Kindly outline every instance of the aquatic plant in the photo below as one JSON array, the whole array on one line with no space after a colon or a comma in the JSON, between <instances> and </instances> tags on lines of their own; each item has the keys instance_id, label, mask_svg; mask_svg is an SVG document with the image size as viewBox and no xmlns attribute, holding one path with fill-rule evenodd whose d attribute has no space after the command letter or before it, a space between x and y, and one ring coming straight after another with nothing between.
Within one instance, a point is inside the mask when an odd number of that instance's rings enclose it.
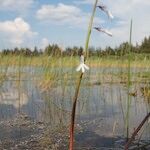
<instances>
[{"instance_id":1,"label":"aquatic plant","mask_svg":"<svg viewBox=\"0 0 150 150\"><path fill-rule=\"evenodd\" d=\"M81 70L83 74L85 71L85 70L89 70L89 68L86 64L85 66L84 60L85 62L84 57L84 55L81 55L80 58L80 64L77 68L76 71L80 72L79 71Z\"/></svg>"},{"instance_id":2,"label":"aquatic plant","mask_svg":"<svg viewBox=\"0 0 150 150\"><path fill-rule=\"evenodd\" d=\"M131 137L128 141L125 146L125 150L128 150L131 143L134 141L135 137L143 126L144 126L145 122L150 118L150 111L144 118L140 124L138 126L133 133Z\"/></svg>"},{"instance_id":3,"label":"aquatic plant","mask_svg":"<svg viewBox=\"0 0 150 150\"><path fill-rule=\"evenodd\" d=\"M76 107L77 101L80 88L81 83L83 76L84 73L82 71L79 76L78 82L76 86L75 94L73 99L73 103L71 117L70 133L69 149L69 150L73 150L74 138L74 127L75 123ZM98 1L99 0L95 0L95 4L94 5L92 14L89 25L88 30L86 41L84 52L86 57L86 59L84 60L85 62L88 57L89 53L88 51L89 43L89 42L91 34L93 23L94 18L95 14Z\"/></svg>"},{"instance_id":4,"label":"aquatic plant","mask_svg":"<svg viewBox=\"0 0 150 150\"><path fill-rule=\"evenodd\" d=\"M130 93L131 79L131 51L132 45L131 47L132 41L132 21L131 19L130 30L130 37L129 41L128 56L128 79L127 86L128 92L127 106L126 121L126 137L128 141L129 135L129 126L130 112L131 98L130 94L129 93Z\"/></svg>"},{"instance_id":5,"label":"aquatic plant","mask_svg":"<svg viewBox=\"0 0 150 150\"><path fill-rule=\"evenodd\" d=\"M88 47L89 49L89 43L91 35L93 25L93 21L95 16L96 8L97 8L98 0L95 0L95 4L94 5L92 14L89 25L88 30L86 41L84 52L84 55L81 55L81 62L79 63L82 63L78 66L77 71L82 71L79 76L79 78L76 86L75 93L73 100L73 104L71 114L71 118L70 133L69 150L73 150L74 136L74 128L75 122L76 110L76 106L79 93L80 89L81 82L86 68L88 71L89 67L85 65L85 63L89 56L89 52ZM112 17L111 13L106 10L106 8L101 10L105 12L105 13L112 18ZM98 31L106 32L105 33L110 35L111 34L107 32L109 31L103 30L102 29Z\"/></svg>"}]
</instances>

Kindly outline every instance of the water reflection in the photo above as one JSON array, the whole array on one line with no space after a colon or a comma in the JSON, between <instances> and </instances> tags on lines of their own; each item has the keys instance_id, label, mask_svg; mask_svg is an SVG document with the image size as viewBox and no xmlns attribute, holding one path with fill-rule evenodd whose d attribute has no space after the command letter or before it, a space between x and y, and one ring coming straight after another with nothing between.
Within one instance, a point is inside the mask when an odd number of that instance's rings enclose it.
<instances>
[{"instance_id":1,"label":"water reflection","mask_svg":"<svg viewBox=\"0 0 150 150\"><path fill-rule=\"evenodd\" d=\"M35 75L38 71L30 68L21 69L25 74L21 79L19 84L9 78L2 83L0 90L0 119L3 120L7 118L13 118L18 111L25 113L33 118L33 119L40 120L50 123L51 126L54 127L58 125L68 125L70 120L70 113L72 105L72 99L74 95L75 88L74 84L69 84L75 81L70 79L66 85L58 84L59 86L52 87L48 90L43 92L38 85L39 75L41 72L38 75L38 81ZM109 137L110 141L112 140L112 136L124 136L125 121L126 105L128 97L127 88L125 84L115 83L116 84L111 83L95 85L94 84L88 85L83 84L89 82L89 78L86 78L83 82L79 96L77 110L77 122L83 126L88 132L88 134L91 133L97 137ZM131 91L137 91L137 96L131 96L131 101L130 124L130 132L131 134L150 109L150 107L142 95L140 90L141 84L137 83L138 84L132 84ZM150 139L150 127L148 126L145 130L142 136L143 139ZM78 141L80 139L80 135L77 138ZM64 82L59 80L58 80L59 83ZM82 134L81 137L86 135ZM107 71L112 71L107 69ZM18 77L16 80L18 81Z\"/></svg>"},{"instance_id":2,"label":"water reflection","mask_svg":"<svg viewBox=\"0 0 150 150\"><path fill-rule=\"evenodd\" d=\"M6 105L10 105L14 106L15 109L19 109L19 107L23 107L22 106L27 104L29 100L28 95L26 93L22 92L19 93L19 91L14 89L7 91L5 91L0 93L0 104L3 105L1 104Z\"/></svg>"}]
</instances>

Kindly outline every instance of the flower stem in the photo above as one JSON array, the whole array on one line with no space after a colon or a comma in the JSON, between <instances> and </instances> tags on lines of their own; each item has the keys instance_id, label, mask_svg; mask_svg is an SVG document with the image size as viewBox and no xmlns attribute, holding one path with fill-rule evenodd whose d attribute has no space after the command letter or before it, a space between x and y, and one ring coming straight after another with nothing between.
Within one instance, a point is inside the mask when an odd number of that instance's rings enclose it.
<instances>
[{"instance_id":1,"label":"flower stem","mask_svg":"<svg viewBox=\"0 0 150 150\"><path fill-rule=\"evenodd\" d=\"M93 22L95 14L98 1L99 0L96 0L94 5L93 10L90 21L88 29L88 30L87 34L88 32L85 45L85 50L84 48L85 52L85 58L87 59L89 55L89 51L88 50L90 38L93 24Z\"/></svg>"},{"instance_id":2,"label":"flower stem","mask_svg":"<svg viewBox=\"0 0 150 150\"><path fill-rule=\"evenodd\" d=\"M73 99L73 103L71 117L70 133L69 149L69 150L73 150L74 138L74 127L75 123L76 107L77 101L80 89L81 82L83 77L83 73L81 73L78 80L76 87L75 94ZM85 47L84 51L85 53L85 62L87 59L89 54L88 50L90 38L92 29L93 22L95 14L98 1L99 0L95 0L95 4L94 5L92 14L89 25L88 29L88 33L87 35Z\"/></svg>"}]
</instances>

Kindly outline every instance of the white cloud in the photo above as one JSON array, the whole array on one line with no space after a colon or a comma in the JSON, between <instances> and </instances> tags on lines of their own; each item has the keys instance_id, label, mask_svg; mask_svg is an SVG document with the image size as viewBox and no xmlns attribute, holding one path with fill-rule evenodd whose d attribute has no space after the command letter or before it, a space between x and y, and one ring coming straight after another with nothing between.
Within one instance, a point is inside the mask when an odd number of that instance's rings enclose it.
<instances>
[{"instance_id":1,"label":"white cloud","mask_svg":"<svg viewBox=\"0 0 150 150\"><path fill-rule=\"evenodd\" d=\"M46 38L43 38L41 42L40 48L44 49L47 45L48 47L49 42L50 41Z\"/></svg>"},{"instance_id":2,"label":"white cloud","mask_svg":"<svg viewBox=\"0 0 150 150\"><path fill-rule=\"evenodd\" d=\"M51 5L43 5L41 9L39 11L38 9L37 15L39 19L49 19L49 17L55 20L63 20L67 18L68 20L68 17L78 17L79 15L80 12L81 14L81 10L78 8L74 6L69 5L65 5L61 3L60 2L57 6Z\"/></svg>"},{"instance_id":3,"label":"white cloud","mask_svg":"<svg viewBox=\"0 0 150 150\"><path fill-rule=\"evenodd\" d=\"M24 42L25 40L29 38L33 38L37 33L33 32L31 29L30 25L21 18L16 18L16 19L12 21L8 21L0 22L0 36L2 40L3 38L3 42L9 44L11 46L21 46Z\"/></svg>"},{"instance_id":4,"label":"white cloud","mask_svg":"<svg viewBox=\"0 0 150 150\"><path fill-rule=\"evenodd\" d=\"M87 27L87 22L88 24L90 14L88 13L83 12L81 9L75 6L71 5L67 5L60 3L57 5L43 5L37 12L37 18L40 20L49 22L54 23L56 23L60 25L65 24L72 26L78 26L82 27L86 25ZM97 23L104 22L98 18L95 18L95 22L99 22Z\"/></svg>"},{"instance_id":5,"label":"white cloud","mask_svg":"<svg viewBox=\"0 0 150 150\"><path fill-rule=\"evenodd\" d=\"M34 0L0 0L0 10L8 10L19 11L17 10L22 11L28 8L33 4Z\"/></svg>"}]
</instances>

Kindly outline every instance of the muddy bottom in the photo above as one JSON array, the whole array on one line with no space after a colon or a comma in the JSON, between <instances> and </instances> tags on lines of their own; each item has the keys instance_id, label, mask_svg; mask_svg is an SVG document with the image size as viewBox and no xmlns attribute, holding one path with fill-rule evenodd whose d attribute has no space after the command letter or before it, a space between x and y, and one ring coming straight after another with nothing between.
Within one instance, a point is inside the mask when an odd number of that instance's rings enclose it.
<instances>
[{"instance_id":1,"label":"muddy bottom","mask_svg":"<svg viewBox=\"0 0 150 150\"><path fill-rule=\"evenodd\" d=\"M14 119L12 119L5 121L1 121L0 124L0 150L66 150L68 149L69 137L69 127L56 126L55 128L50 128L52 127L48 124L43 122L33 121L32 118L31 118L24 114L21 114L16 116ZM101 135L97 132L92 130L89 130L93 123L94 128L95 126L96 128L96 123L102 121L102 119L98 119L100 120L94 120L96 121L90 123L88 122L81 122L77 124L76 125L75 145L75 150L99 150L124 149L125 140L121 137L114 137L113 135L109 135L107 136ZM148 143L149 142L140 141L138 144L134 143L131 148L132 149L138 149L138 146L142 146L142 150L143 148L148 150L150 147L150 142Z\"/></svg>"},{"instance_id":2,"label":"muddy bottom","mask_svg":"<svg viewBox=\"0 0 150 150\"><path fill-rule=\"evenodd\" d=\"M48 125L49 124L45 124L42 122L37 122L32 120L31 118L24 114L21 115L17 115L14 120L10 120L1 122L0 125L0 150L5 150L3 149L10 150L42 150L51 149L51 150L67 149L68 135L65 134L66 130L67 129L64 127L59 128L59 126L52 130Z\"/></svg>"}]
</instances>

